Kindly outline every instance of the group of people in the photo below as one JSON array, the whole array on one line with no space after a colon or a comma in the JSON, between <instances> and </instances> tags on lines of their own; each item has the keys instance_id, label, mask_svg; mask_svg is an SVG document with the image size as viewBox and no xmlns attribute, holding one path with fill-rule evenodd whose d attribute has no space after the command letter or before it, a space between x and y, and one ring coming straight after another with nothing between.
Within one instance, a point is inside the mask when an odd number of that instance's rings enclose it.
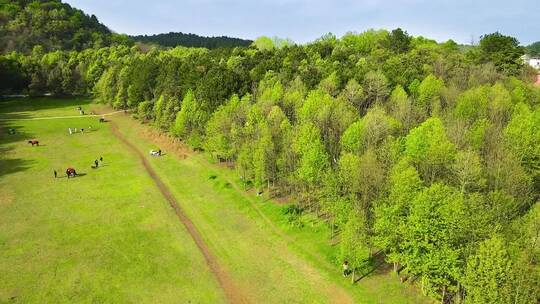
<instances>
[{"instance_id":1,"label":"group of people","mask_svg":"<svg viewBox=\"0 0 540 304\"><path fill-rule=\"evenodd\" d=\"M150 155L153 156L161 156L162 154L162 153L161 149L156 150L158 151L154 150L150 150Z\"/></svg>"},{"instance_id":2,"label":"group of people","mask_svg":"<svg viewBox=\"0 0 540 304\"><path fill-rule=\"evenodd\" d=\"M83 128L77 129L79 128L70 128L72 127L68 128L68 131L71 136L74 132L75 133L79 132L80 129L81 134L82 132L83 134L85 129ZM91 131L92 130L92 126L89 126L88 129L89 130Z\"/></svg>"},{"instance_id":3,"label":"group of people","mask_svg":"<svg viewBox=\"0 0 540 304\"><path fill-rule=\"evenodd\" d=\"M103 162L103 157L100 157L98 162L98 159L94 160L94 165L91 166L91 168L96 169L100 166L98 165Z\"/></svg>"},{"instance_id":4,"label":"group of people","mask_svg":"<svg viewBox=\"0 0 540 304\"><path fill-rule=\"evenodd\" d=\"M92 169L97 169L98 167L103 165L103 158L101 155L98 160L96 158L91 166ZM66 175L68 178L77 176L76 170L72 168L68 168L67 170L66 168ZM70 135L79 132L84 133L85 129L83 128L77 129L79 128L73 128L69 127L68 131ZM151 149L150 154L152 156L162 156L162 151L161 149L155 150ZM84 115L84 110L80 106L76 109L78 109L81 115ZM54 178L58 178L58 172L57 170L53 170ZM106 122L105 117L101 116L99 120L100 124L102 122ZM92 126L89 126L87 129L92 130Z\"/></svg>"}]
</instances>

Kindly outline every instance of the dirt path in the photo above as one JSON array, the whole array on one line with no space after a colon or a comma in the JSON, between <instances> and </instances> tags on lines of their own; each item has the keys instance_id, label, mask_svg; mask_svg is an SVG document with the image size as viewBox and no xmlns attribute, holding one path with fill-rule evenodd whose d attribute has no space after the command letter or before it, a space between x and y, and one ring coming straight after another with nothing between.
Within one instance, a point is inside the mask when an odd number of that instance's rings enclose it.
<instances>
[{"instance_id":1,"label":"dirt path","mask_svg":"<svg viewBox=\"0 0 540 304\"><path fill-rule=\"evenodd\" d=\"M258 207L258 203L249 193L244 190L234 181L224 175L219 176L229 183L235 191L236 191L246 199L250 206L260 217L266 224L267 227L284 241L286 245L291 245L296 246L296 239L286 234ZM173 151L180 159L184 158L190 154L189 150L182 147L182 143L167 136L163 136L163 133L152 130L146 130L140 133L149 141L156 143L156 138L159 138L159 146L166 146L168 151ZM302 254L308 256L314 261L318 261L318 266L329 273L336 272L336 266L327 261L322 255L304 249L300 247ZM333 296L332 303L353 303L353 300L346 290L340 286L335 284L330 284L329 287ZM315 270L307 263L296 260L295 267L304 271L304 273L313 273ZM212 166L208 163L197 160L197 164L213 171ZM295 261L291 257L288 262Z\"/></svg>"},{"instance_id":2,"label":"dirt path","mask_svg":"<svg viewBox=\"0 0 540 304\"><path fill-rule=\"evenodd\" d=\"M41 117L27 118L12 118L14 119L8 118L0 118L0 121L10 121L17 120L15 121L34 120L44 120L61 119L78 118L97 117L113 115L119 113L124 112L124 110L119 110L121 111L116 111L108 113L102 114L88 114L84 115L64 116Z\"/></svg>"},{"instance_id":3,"label":"dirt path","mask_svg":"<svg viewBox=\"0 0 540 304\"><path fill-rule=\"evenodd\" d=\"M118 129L117 125L113 122L110 123L112 133L123 143L131 149L140 159L144 167L159 189L160 191L167 200L179 219L186 228L198 247L202 253L211 271L217 279L227 298L230 303L248 303L247 299L238 289L233 282L228 272L224 270L206 244L191 220L187 217L176 199L168 188L159 177L151 166L143 153L123 136Z\"/></svg>"}]
</instances>

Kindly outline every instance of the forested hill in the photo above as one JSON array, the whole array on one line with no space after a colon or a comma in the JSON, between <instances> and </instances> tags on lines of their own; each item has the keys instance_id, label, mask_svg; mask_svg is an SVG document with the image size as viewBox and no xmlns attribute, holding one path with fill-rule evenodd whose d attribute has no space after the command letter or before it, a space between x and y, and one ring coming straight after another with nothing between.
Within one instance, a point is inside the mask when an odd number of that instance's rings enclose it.
<instances>
[{"instance_id":1,"label":"forested hill","mask_svg":"<svg viewBox=\"0 0 540 304\"><path fill-rule=\"evenodd\" d=\"M58 0L0 0L0 53L7 53L13 51L28 53L37 45L42 46L46 51L57 50L81 50L86 48L107 46L117 42L128 42L127 36L114 34L93 15L89 16L82 11Z\"/></svg>"},{"instance_id":2,"label":"forested hill","mask_svg":"<svg viewBox=\"0 0 540 304\"><path fill-rule=\"evenodd\" d=\"M201 47L211 49L226 47L249 46L253 41L243 39L224 36L216 37L206 37L193 34L187 34L179 32L170 32L166 33L153 35L146 35L130 36L134 41L138 41L146 43L153 43L168 47L184 46L187 47Z\"/></svg>"}]
</instances>

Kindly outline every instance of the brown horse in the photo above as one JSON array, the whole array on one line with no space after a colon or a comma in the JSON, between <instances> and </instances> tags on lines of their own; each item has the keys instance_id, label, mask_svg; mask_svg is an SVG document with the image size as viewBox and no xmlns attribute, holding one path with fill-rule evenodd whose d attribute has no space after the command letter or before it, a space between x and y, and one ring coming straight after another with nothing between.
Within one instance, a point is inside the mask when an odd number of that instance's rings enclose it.
<instances>
[{"instance_id":1,"label":"brown horse","mask_svg":"<svg viewBox=\"0 0 540 304\"><path fill-rule=\"evenodd\" d=\"M77 174L74 168L67 168L66 170L66 174L68 178L77 176Z\"/></svg>"},{"instance_id":2,"label":"brown horse","mask_svg":"<svg viewBox=\"0 0 540 304\"><path fill-rule=\"evenodd\" d=\"M29 139L28 144L31 144L32 146L37 145L35 146L39 146L39 141L35 140L30 140Z\"/></svg>"}]
</instances>

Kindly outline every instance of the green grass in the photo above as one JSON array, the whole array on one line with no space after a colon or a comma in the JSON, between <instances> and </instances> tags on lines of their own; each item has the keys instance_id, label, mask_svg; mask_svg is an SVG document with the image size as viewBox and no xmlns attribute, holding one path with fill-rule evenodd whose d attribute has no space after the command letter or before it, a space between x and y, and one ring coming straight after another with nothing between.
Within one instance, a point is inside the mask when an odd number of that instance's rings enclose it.
<instances>
[{"instance_id":1,"label":"green grass","mask_svg":"<svg viewBox=\"0 0 540 304\"><path fill-rule=\"evenodd\" d=\"M20 130L21 135L7 136L3 127L0 139L0 259L0 302L14 298L20 302L188 302L213 303L224 301L224 296L195 245L132 152L120 143L110 132L107 124L94 124L95 131L85 134L67 135L67 127L79 127L95 122L97 118L78 118L65 120L13 121L6 123ZM376 271L354 285L341 276L340 269L334 258L337 248L328 243L329 230L322 222L310 215L302 216L303 227L289 225L283 213L283 206L241 191L234 171L211 164L203 154L193 154L185 159L162 147L166 155L160 158L150 158L150 163L175 196L225 270L229 272L237 287L254 303L428 303L409 284L400 284L398 278L384 271ZM77 115L75 108L86 100L37 99L0 102L0 117L22 118L44 116ZM160 143L142 134L148 128L124 115L111 116L124 135L144 153ZM64 168L69 165L88 175L71 180L52 178L52 168ZM90 169L91 162L103 154L107 166L94 170ZM28 138L36 138L46 146L32 148L24 142Z\"/></svg>"},{"instance_id":2,"label":"green grass","mask_svg":"<svg viewBox=\"0 0 540 304\"><path fill-rule=\"evenodd\" d=\"M95 118L1 122L0 199L0 302L37 303L59 303L88 302L100 303L185 302L203 303L224 302L224 296L193 241L171 211L168 204L154 186L138 160L113 138L107 126L97 124ZM24 100L13 103L0 103L0 119L13 108L26 116L77 115L74 106L88 101L50 100L51 104L57 104L61 107L52 107L49 103L43 110L27 111L40 108L44 103ZM67 166L72 166L86 175L72 179L53 177L53 169L57 169L62 177ZM67 127L82 127L94 123L94 132L68 135ZM98 156L103 156L105 166L96 170L89 167ZM25 142L28 137L37 138L42 145L33 148ZM6 134L7 127L16 127L21 133L15 136Z\"/></svg>"}]
</instances>

